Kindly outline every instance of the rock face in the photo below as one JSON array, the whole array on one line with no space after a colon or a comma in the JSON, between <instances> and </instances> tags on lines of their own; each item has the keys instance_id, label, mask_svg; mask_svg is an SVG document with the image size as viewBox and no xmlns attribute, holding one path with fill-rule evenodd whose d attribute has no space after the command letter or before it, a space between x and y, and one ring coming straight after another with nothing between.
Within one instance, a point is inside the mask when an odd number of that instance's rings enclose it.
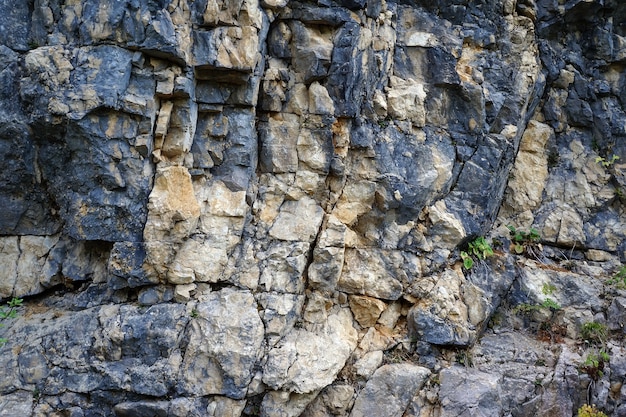
<instances>
[{"instance_id":1,"label":"rock face","mask_svg":"<svg viewBox=\"0 0 626 417\"><path fill-rule=\"evenodd\" d=\"M626 175L626 7L617 0L380 1L198 0L32 0L17 2L0 0L0 227L0 301L25 298L15 318L0 316L0 416L461 416L573 416L583 404L592 404L611 416L626 416L625 318L626 314ZM482 236L494 250L475 249Z\"/></svg>"}]
</instances>

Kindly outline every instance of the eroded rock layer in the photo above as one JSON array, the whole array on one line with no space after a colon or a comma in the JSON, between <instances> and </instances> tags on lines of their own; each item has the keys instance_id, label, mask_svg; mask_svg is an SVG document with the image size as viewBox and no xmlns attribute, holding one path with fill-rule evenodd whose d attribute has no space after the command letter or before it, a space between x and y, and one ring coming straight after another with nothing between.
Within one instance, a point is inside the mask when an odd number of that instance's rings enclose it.
<instances>
[{"instance_id":1,"label":"eroded rock layer","mask_svg":"<svg viewBox=\"0 0 626 417\"><path fill-rule=\"evenodd\" d=\"M626 6L616 0L381 1L195 0L0 0L0 213L0 299L25 298L16 318L4 317L0 331L0 416L351 416L573 416L585 403L614 416L626 416L626 216L624 209L626 186Z\"/></svg>"}]
</instances>

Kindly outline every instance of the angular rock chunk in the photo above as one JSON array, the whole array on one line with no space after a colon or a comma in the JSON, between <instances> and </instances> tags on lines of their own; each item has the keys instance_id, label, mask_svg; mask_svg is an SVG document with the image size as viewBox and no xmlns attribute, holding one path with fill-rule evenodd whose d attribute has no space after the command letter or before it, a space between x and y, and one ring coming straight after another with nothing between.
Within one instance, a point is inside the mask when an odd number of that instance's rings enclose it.
<instances>
[{"instance_id":1,"label":"angular rock chunk","mask_svg":"<svg viewBox=\"0 0 626 417\"><path fill-rule=\"evenodd\" d=\"M210 293L206 300L197 305L198 318L192 321L189 330L189 343L181 367L179 393L186 395L201 395L220 394L235 399L242 399L253 376L253 370L264 335L263 323L258 315L256 302L250 292L225 289L218 292Z\"/></svg>"},{"instance_id":2,"label":"angular rock chunk","mask_svg":"<svg viewBox=\"0 0 626 417\"><path fill-rule=\"evenodd\" d=\"M342 309L329 316L325 328L317 333L302 329L294 329L269 352L267 362L264 367L263 382L272 388L278 390L284 390L301 394L316 391L332 383L356 346L357 340L357 332L352 326L352 316L348 310Z\"/></svg>"},{"instance_id":3,"label":"angular rock chunk","mask_svg":"<svg viewBox=\"0 0 626 417\"><path fill-rule=\"evenodd\" d=\"M462 415L470 415L493 416L501 415L502 409L500 386L501 381L499 376L490 374L467 368L454 367L443 370L440 374L441 385L440 394L442 417L454 417Z\"/></svg>"},{"instance_id":4,"label":"angular rock chunk","mask_svg":"<svg viewBox=\"0 0 626 417\"><path fill-rule=\"evenodd\" d=\"M360 294L388 300L396 300L401 296L403 287L402 281L407 280L411 273L410 269L405 271L405 260L401 252L397 251L366 250L356 249L347 249L345 253L345 260L341 276L337 284L337 289L352 294Z\"/></svg>"},{"instance_id":5,"label":"angular rock chunk","mask_svg":"<svg viewBox=\"0 0 626 417\"><path fill-rule=\"evenodd\" d=\"M369 380L363 390L359 394L349 417L385 416L390 417L401 417L413 397L422 386L430 373L428 369L412 364L390 364L379 368Z\"/></svg>"}]
</instances>

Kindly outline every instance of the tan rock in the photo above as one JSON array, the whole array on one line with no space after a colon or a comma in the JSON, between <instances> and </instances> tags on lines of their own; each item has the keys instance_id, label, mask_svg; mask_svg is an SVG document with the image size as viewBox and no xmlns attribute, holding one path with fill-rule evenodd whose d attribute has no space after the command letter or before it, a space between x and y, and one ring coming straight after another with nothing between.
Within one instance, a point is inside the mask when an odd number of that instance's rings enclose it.
<instances>
[{"instance_id":1,"label":"tan rock","mask_svg":"<svg viewBox=\"0 0 626 417\"><path fill-rule=\"evenodd\" d=\"M172 112L174 103L171 101L165 101L161 106L159 110L156 126L154 134L155 140L155 149L161 149L166 135L169 127Z\"/></svg>"},{"instance_id":2,"label":"tan rock","mask_svg":"<svg viewBox=\"0 0 626 417\"><path fill-rule=\"evenodd\" d=\"M22 236L19 240L19 246L20 256L17 265L17 276L20 278L15 282L14 295L19 296L24 295L35 294L41 291L44 287L52 284L49 280L52 276L46 276L45 270L47 258L50 251L59 241L59 235L51 236ZM86 264L90 258L83 259ZM85 255L79 251L78 255Z\"/></svg>"},{"instance_id":3,"label":"tan rock","mask_svg":"<svg viewBox=\"0 0 626 417\"><path fill-rule=\"evenodd\" d=\"M592 261L601 262L609 261L613 259L615 257L608 252L600 250L593 249L589 249L585 254L586 258Z\"/></svg>"},{"instance_id":4,"label":"tan rock","mask_svg":"<svg viewBox=\"0 0 626 417\"><path fill-rule=\"evenodd\" d=\"M332 215L328 215L324 224L323 229L319 236L318 241L313 253L313 261L308 270L309 285L315 288L334 290L341 274L344 261L344 247L347 229L345 225Z\"/></svg>"},{"instance_id":5,"label":"tan rock","mask_svg":"<svg viewBox=\"0 0 626 417\"><path fill-rule=\"evenodd\" d=\"M312 402L307 408L306 413L302 416L312 417L342 416L347 414L347 412L352 404L355 390L352 386L348 385L333 384L325 388Z\"/></svg>"},{"instance_id":6,"label":"tan rock","mask_svg":"<svg viewBox=\"0 0 626 417\"><path fill-rule=\"evenodd\" d=\"M554 134L553 130L547 125L533 120L529 122L528 126L521 139L520 148L512 173L512 178L509 182L505 201L507 205L517 212L535 209L541 202L548 175L548 160L545 148L548 141Z\"/></svg>"},{"instance_id":7,"label":"tan rock","mask_svg":"<svg viewBox=\"0 0 626 417\"><path fill-rule=\"evenodd\" d=\"M341 196L332 214L342 222L349 226L354 224L360 216L370 211L375 200L375 196L376 184L371 181L356 181L347 183L344 188Z\"/></svg>"},{"instance_id":8,"label":"tan rock","mask_svg":"<svg viewBox=\"0 0 626 417\"><path fill-rule=\"evenodd\" d=\"M304 197L297 201L285 201L281 207L280 212L276 220L269 233L272 238L289 241L301 241L308 242L315 238L319 230L323 217L324 211L312 198Z\"/></svg>"},{"instance_id":9,"label":"tan rock","mask_svg":"<svg viewBox=\"0 0 626 417\"><path fill-rule=\"evenodd\" d=\"M367 352L363 357L356 361L354 365L357 375L369 378L382 363L384 354L382 350L374 350L376 351Z\"/></svg>"},{"instance_id":10,"label":"tan rock","mask_svg":"<svg viewBox=\"0 0 626 417\"><path fill-rule=\"evenodd\" d=\"M288 4L289 0L262 0L261 2L265 7L279 9L286 6Z\"/></svg>"},{"instance_id":11,"label":"tan rock","mask_svg":"<svg viewBox=\"0 0 626 417\"><path fill-rule=\"evenodd\" d=\"M296 83L289 91L287 97L287 103L285 107L285 112L293 113L297 115L302 115L308 113L309 99L309 93L307 88L305 84L301 83Z\"/></svg>"},{"instance_id":12,"label":"tan rock","mask_svg":"<svg viewBox=\"0 0 626 417\"><path fill-rule=\"evenodd\" d=\"M316 81L309 86L308 94L309 92L309 111L310 113L323 115L327 114L334 115L334 104L328 92L324 86L323 86Z\"/></svg>"},{"instance_id":13,"label":"tan rock","mask_svg":"<svg viewBox=\"0 0 626 417\"><path fill-rule=\"evenodd\" d=\"M297 140L297 147L298 159L305 164L312 170L320 172L328 172L328 168L330 164L330 155L328 143L329 138L313 130L307 129L302 129Z\"/></svg>"},{"instance_id":14,"label":"tan rock","mask_svg":"<svg viewBox=\"0 0 626 417\"><path fill-rule=\"evenodd\" d=\"M196 290L197 286L196 284L190 283L192 284L176 285L174 293L174 299L176 302L183 303L189 301L191 298L191 293Z\"/></svg>"},{"instance_id":15,"label":"tan rock","mask_svg":"<svg viewBox=\"0 0 626 417\"><path fill-rule=\"evenodd\" d=\"M248 210L248 206L246 202L246 191L232 191L221 181L214 181L208 188L208 213L218 216L241 217L245 216Z\"/></svg>"},{"instance_id":16,"label":"tan rock","mask_svg":"<svg viewBox=\"0 0 626 417\"><path fill-rule=\"evenodd\" d=\"M13 292L17 277L17 267L20 254L19 243L19 239L16 235L11 237L0 237L0 299L8 298L14 294Z\"/></svg>"},{"instance_id":17,"label":"tan rock","mask_svg":"<svg viewBox=\"0 0 626 417\"><path fill-rule=\"evenodd\" d=\"M191 321L189 331L189 342L180 369L180 391L188 395L198 395L221 394L236 398L243 398L254 375L253 366L257 359L264 335L264 326L258 314L256 301L250 292L226 289L209 293L204 300L197 304L198 320Z\"/></svg>"},{"instance_id":18,"label":"tan rock","mask_svg":"<svg viewBox=\"0 0 626 417\"><path fill-rule=\"evenodd\" d=\"M259 283L266 291L286 292L300 294L304 291L305 286L304 273L308 259L309 243L303 242L295 242L275 241L266 252L257 253L257 257L263 258L263 265Z\"/></svg>"},{"instance_id":19,"label":"tan rock","mask_svg":"<svg viewBox=\"0 0 626 417\"><path fill-rule=\"evenodd\" d=\"M296 145L299 132L300 125L298 116L293 114L283 114L278 116L273 115L268 118L267 122L260 124L260 135L261 143L260 162L264 172L279 173L296 172L298 168L298 157Z\"/></svg>"},{"instance_id":20,"label":"tan rock","mask_svg":"<svg viewBox=\"0 0 626 417\"><path fill-rule=\"evenodd\" d=\"M265 394L261 407L261 415L268 417L296 417L301 416L303 412L311 402L317 397L319 390L308 393L297 393L285 391L270 391Z\"/></svg>"},{"instance_id":21,"label":"tan rock","mask_svg":"<svg viewBox=\"0 0 626 417\"><path fill-rule=\"evenodd\" d=\"M399 251L382 251L369 248L368 250L354 249L345 249L345 260L341 275L337 284L337 289L350 294L359 294L389 300L396 300L401 296L403 287L402 282L407 276L404 270L404 259Z\"/></svg>"},{"instance_id":22,"label":"tan rock","mask_svg":"<svg viewBox=\"0 0 626 417\"><path fill-rule=\"evenodd\" d=\"M203 282L218 282L222 275L222 273L228 262L228 253L226 248L215 245L210 241L193 239L188 239L183 244L176 255L175 260L171 263L167 274L168 282L175 284L182 284L191 283L196 281Z\"/></svg>"},{"instance_id":23,"label":"tan rock","mask_svg":"<svg viewBox=\"0 0 626 417\"><path fill-rule=\"evenodd\" d=\"M207 417L237 417L241 416L247 402L246 400L237 400L222 396L215 396L211 398L206 409Z\"/></svg>"},{"instance_id":24,"label":"tan rock","mask_svg":"<svg viewBox=\"0 0 626 417\"><path fill-rule=\"evenodd\" d=\"M170 158L182 155L190 150L195 132L195 128L197 121L197 104L192 100L177 100L171 115L168 128L162 146L162 154Z\"/></svg>"},{"instance_id":25,"label":"tan rock","mask_svg":"<svg viewBox=\"0 0 626 417\"><path fill-rule=\"evenodd\" d=\"M387 305L382 301L372 297L353 295L349 296L349 304L356 321L364 328L371 327L375 325L382 312L386 309Z\"/></svg>"},{"instance_id":26,"label":"tan rock","mask_svg":"<svg viewBox=\"0 0 626 417\"><path fill-rule=\"evenodd\" d=\"M374 110L378 116L383 118L387 116L388 107L386 98L384 94L380 91L375 91L373 98L373 104Z\"/></svg>"},{"instance_id":27,"label":"tan rock","mask_svg":"<svg viewBox=\"0 0 626 417\"><path fill-rule=\"evenodd\" d=\"M270 346L274 346L294 325L304 305L305 297L300 295L285 293L263 292L258 295L257 299L259 303L263 308L261 316L265 325L265 336Z\"/></svg>"},{"instance_id":28,"label":"tan rock","mask_svg":"<svg viewBox=\"0 0 626 417\"><path fill-rule=\"evenodd\" d=\"M464 303L467 305L468 319L471 324L476 326L483 322L488 316L488 312L490 305L483 290L476 286L470 283L465 283L462 288L462 294Z\"/></svg>"},{"instance_id":29,"label":"tan rock","mask_svg":"<svg viewBox=\"0 0 626 417\"><path fill-rule=\"evenodd\" d=\"M379 324L384 327L388 329L393 329L402 314L402 303L395 301L397 302L390 303L387 307L381 314L377 322Z\"/></svg>"},{"instance_id":30,"label":"tan rock","mask_svg":"<svg viewBox=\"0 0 626 417\"><path fill-rule=\"evenodd\" d=\"M431 234L433 237L433 244L440 247L451 249L455 247L467 236L463 225L455 215L447 210L447 206L443 200L439 200L433 205L428 208L428 217L432 223Z\"/></svg>"},{"instance_id":31,"label":"tan rock","mask_svg":"<svg viewBox=\"0 0 626 417\"><path fill-rule=\"evenodd\" d=\"M389 115L393 118L401 120L411 120L416 126L420 127L425 125L425 112L424 101L426 97L426 93L422 84L412 80L404 80L391 75L390 80L391 86L387 94L387 102Z\"/></svg>"},{"instance_id":32,"label":"tan rock","mask_svg":"<svg viewBox=\"0 0 626 417\"><path fill-rule=\"evenodd\" d=\"M576 244L582 244L587 240L583 228L583 221L579 214L570 205L564 204L558 211L554 211L548 214L543 227L540 231L542 238L553 241L568 246L572 246Z\"/></svg>"},{"instance_id":33,"label":"tan rock","mask_svg":"<svg viewBox=\"0 0 626 417\"><path fill-rule=\"evenodd\" d=\"M148 218L144 231L144 238L148 241L181 239L187 236L196 226L200 213L200 207L195 197L190 176L186 168L179 166L170 166L158 169L155 180L154 186L149 198L148 209L149 209Z\"/></svg>"},{"instance_id":34,"label":"tan rock","mask_svg":"<svg viewBox=\"0 0 626 417\"><path fill-rule=\"evenodd\" d=\"M229 27L219 27L212 32L209 42L211 43L212 50L215 51L215 61L212 65L219 68L228 68L238 70L251 72L255 67L259 57L258 48L259 41L257 29L251 26L231 26Z\"/></svg>"},{"instance_id":35,"label":"tan rock","mask_svg":"<svg viewBox=\"0 0 626 417\"><path fill-rule=\"evenodd\" d=\"M322 328L314 332L301 329L294 329L281 340L277 346L270 350L267 361L264 366L263 382L273 389L303 394L314 392L330 384L344 366L351 353L355 349L357 341L357 332L352 326L352 315L348 309L339 309L328 316L328 320Z\"/></svg>"}]
</instances>

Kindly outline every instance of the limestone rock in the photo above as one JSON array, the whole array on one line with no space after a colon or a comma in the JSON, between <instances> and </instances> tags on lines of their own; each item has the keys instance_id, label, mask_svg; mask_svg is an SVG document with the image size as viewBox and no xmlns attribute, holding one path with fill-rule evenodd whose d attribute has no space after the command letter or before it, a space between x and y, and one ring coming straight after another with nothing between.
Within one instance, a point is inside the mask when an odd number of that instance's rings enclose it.
<instances>
[{"instance_id":1,"label":"limestone rock","mask_svg":"<svg viewBox=\"0 0 626 417\"><path fill-rule=\"evenodd\" d=\"M271 236L277 239L288 241L310 241L317 235L323 216L323 210L311 199L305 197L297 202L293 201L286 201L282 206L276 221L269 232Z\"/></svg>"},{"instance_id":2,"label":"limestone rock","mask_svg":"<svg viewBox=\"0 0 626 417\"><path fill-rule=\"evenodd\" d=\"M302 415L304 417L310 417L325 416L329 414L334 415L339 415L346 414L346 412L351 406L353 402L353 398L355 391L353 387L349 385L332 385L325 388L306 409Z\"/></svg>"},{"instance_id":3,"label":"limestone rock","mask_svg":"<svg viewBox=\"0 0 626 417\"><path fill-rule=\"evenodd\" d=\"M356 371L357 375L359 375L368 378L372 376L372 375L381 364L383 360L383 352L379 350L375 350L367 353L354 364Z\"/></svg>"},{"instance_id":4,"label":"limestone rock","mask_svg":"<svg viewBox=\"0 0 626 417\"><path fill-rule=\"evenodd\" d=\"M513 179L507 184L510 189L507 194L510 201L507 200L507 204L511 207L520 212L527 210L531 210L537 207L541 201L542 195L548 175L548 163L545 148L553 133L552 129L548 125L535 121L531 121L525 131L520 143L520 149L512 173Z\"/></svg>"},{"instance_id":5,"label":"limestone rock","mask_svg":"<svg viewBox=\"0 0 626 417\"><path fill-rule=\"evenodd\" d=\"M147 240L155 240L180 239L187 236L195 227L200 214L200 208L194 194L189 173L184 167L173 166L165 168L158 173L155 181L155 185L150 195L149 216L144 235Z\"/></svg>"},{"instance_id":6,"label":"limestone rock","mask_svg":"<svg viewBox=\"0 0 626 417\"><path fill-rule=\"evenodd\" d=\"M181 383L179 389L182 393L197 395L219 394L235 399L242 399L253 376L253 368L260 350L264 335L263 324L257 312L255 300L249 292L226 289L208 295L205 301L199 303L196 307L198 318L192 322L188 332L189 342L180 369Z\"/></svg>"},{"instance_id":7,"label":"limestone rock","mask_svg":"<svg viewBox=\"0 0 626 417\"><path fill-rule=\"evenodd\" d=\"M391 77L391 87L387 95L387 100L388 112L391 117L402 120L408 119L414 122L416 126L424 126L425 122L425 113L424 102L426 95L423 85L412 80L403 80L397 77Z\"/></svg>"},{"instance_id":8,"label":"limestone rock","mask_svg":"<svg viewBox=\"0 0 626 417\"><path fill-rule=\"evenodd\" d=\"M498 415L502 412L500 379L496 376L491 375L465 368L453 367L442 371L440 375L441 386L440 391L442 416L457 416L467 412L478 415Z\"/></svg>"},{"instance_id":9,"label":"limestone rock","mask_svg":"<svg viewBox=\"0 0 626 417\"><path fill-rule=\"evenodd\" d=\"M265 417L295 417L300 416L309 403L317 396L318 392L316 391L309 393L297 393L281 391L269 391L264 397L261 406L261 415Z\"/></svg>"},{"instance_id":10,"label":"limestone rock","mask_svg":"<svg viewBox=\"0 0 626 417\"><path fill-rule=\"evenodd\" d=\"M390 300L396 300L401 296L404 281L408 281L415 272L409 268L405 268L406 263L410 265L410 259L405 258L404 254L398 251L375 251L367 252L361 249L346 249L343 271L337 285L338 289L351 294L360 294Z\"/></svg>"},{"instance_id":11,"label":"limestone rock","mask_svg":"<svg viewBox=\"0 0 626 417\"><path fill-rule=\"evenodd\" d=\"M374 326L381 314L386 309L386 304L378 299L364 296L351 295L349 298L350 307L356 321L364 328Z\"/></svg>"},{"instance_id":12,"label":"limestone rock","mask_svg":"<svg viewBox=\"0 0 626 417\"><path fill-rule=\"evenodd\" d=\"M330 384L344 365L356 346L357 338L356 330L352 326L352 317L349 311L342 309L329 315L325 328L318 332L313 332L302 329L295 329L288 333L268 354L268 360L264 367L263 382L272 388L299 394L310 393L321 389Z\"/></svg>"},{"instance_id":13,"label":"limestone rock","mask_svg":"<svg viewBox=\"0 0 626 417\"><path fill-rule=\"evenodd\" d=\"M591 402L608 415L624 415L624 292L611 280L626 257L626 221L624 212L626 111L625 106L626 9L617 1L504 0L496 2L213 0L35 0L0 4L0 225L0 300L24 296L24 305L0 326L0 414L32 416L151 415L184 416L509 415L572 416L581 404ZM598 374L580 367L596 347L575 341L586 322L604 323L611 330L602 345L611 357ZM491 242L495 254L464 270L458 255L479 235ZM525 231L535 227L542 237L520 253L510 253L509 225Z\"/></svg>"},{"instance_id":14,"label":"limestone rock","mask_svg":"<svg viewBox=\"0 0 626 417\"><path fill-rule=\"evenodd\" d=\"M402 416L412 398L421 387L430 374L428 369L413 364L390 364L379 368L368 382L363 390L358 395L349 417L367 416L371 415Z\"/></svg>"}]
</instances>

